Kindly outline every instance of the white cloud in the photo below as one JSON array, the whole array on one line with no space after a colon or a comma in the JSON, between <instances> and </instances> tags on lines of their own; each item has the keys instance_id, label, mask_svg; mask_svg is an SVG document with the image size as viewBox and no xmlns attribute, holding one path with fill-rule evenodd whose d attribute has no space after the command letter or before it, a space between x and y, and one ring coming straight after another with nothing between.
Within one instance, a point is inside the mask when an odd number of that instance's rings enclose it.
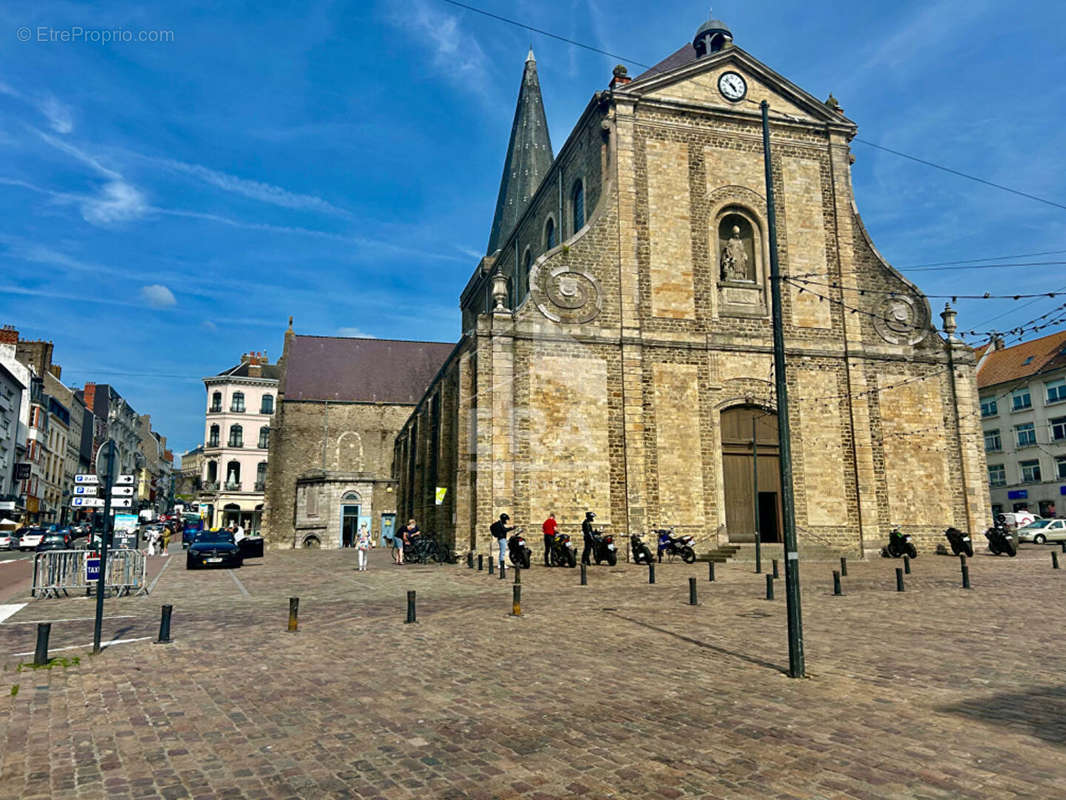
<instances>
[{"instance_id":1,"label":"white cloud","mask_svg":"<svg viewBox=\"0 0 1066 800\"><path fill-rule=\"evenodd\" d=\"M435 7L425 0L417 0L413 3L394 3L393 23L428 43L432 48L432 63L435 71L460 87L481 94L489 83L488 59L476 39L461 27L458 17Z\"/></svg>"},{"instance_id":2,"label":"white cloud","mask_svg":"<svg viewBox=\"0 0 1066 800\"><path fill-rule=\"evenodd\" d=\"M142 299L149 305L154 308L165 308L175 306L177 302L171 290L162 284L155 284L142 287L140 294Z\"/></svg>"},{"instance_id":3,"label":"white cloud","mask_svg":"<svg viewBox=\"0 0 1066 800\"><path fill-rule=\"evenodd\" d=\"M213 331L217 331L217 325L213 321L205 319L202 323L202 326L208 330Z\"/></svg>"},{"instance_id":4,"label":"white cloud","mask_svg":"<svg viewBox=\"0 0 1066 800\"><path fill-rule=\"evenodd\" d=\"M337 329L336 335L341 337L356 338L375 338L370 334L366 333L359 329L354 327L341 327Z\"/></svg>"},{"instance_id":5,"label":"white cloud","mask_svg":"<svg viewBox=\"0 0 1066 800\"><path fill-rule=\"evenodd\" d=\"M38 107L42 114L47 118L52 129L56 132L62 134L67 134L73 132L73 117L69 107L61 103L54 96L48 95L38 103Z\"/></svg>"},{"instance_id":6,"label":"white cloud","mask_svg":"<svg viewBox=\"0 0 1066 800\"><path fill-rule=\"evenodd\" d=\"M98 225L105 225L124 222L141 217L149 209L141 192L131 185L122 181L113 181L104 186L100 195L83 199L82 204L82 216L88 222Z\"/></svg>"}]
</instances>

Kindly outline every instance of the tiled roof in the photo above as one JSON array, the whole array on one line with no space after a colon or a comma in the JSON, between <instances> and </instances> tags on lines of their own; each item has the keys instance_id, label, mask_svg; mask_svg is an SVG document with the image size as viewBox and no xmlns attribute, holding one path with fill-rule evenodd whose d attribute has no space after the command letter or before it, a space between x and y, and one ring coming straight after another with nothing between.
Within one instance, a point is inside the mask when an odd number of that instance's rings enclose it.
<instances>
[{"instance_id":1,"label":"tiled roof","mask_svg":"<svg viewBox=\"0 0 1066 800\"><path fill-rule=\"evenodd\" d=\"M989 353L980 364L977 375L979 389L1066 367L1066 330L1054 334Z\"/></svg>"},{"instance_id":2,"label":"tiled roof","mask_svg":"<svg viewBox=\"0 0 1066 800\"><path fill-rule=\"evenodd\" d=\"M276 380L280 378L280 367L276 364L262 364L260 367L262 373L258 376L251 376L249 373L249 363L243 362L222 372L216 377L260 377L266 379L272 379Z\"/></svg>"},{"instance_id":3,"label":"tiled roof","mask_svg":"<svg viewBox=\"0 0 1066 800\"><path fill-rule=\"evenodd\" d=\"M698 57L697 53L692 43L686 43L675 52L636 77L635 80L639 81L644 78L668 72L696 60Z\"/></svg>"},{"instance_id":4,"label":"tiled roof","mask_svg":"<svg viewBox=\"0 0 1066 800\"><path fill-rule=\"evenodd\" d=\"M376 402L413 405L417 403L456 345L450 343L354 338L307 336L295 335L288 346L286 358L284 392L286 401Z\"/></svg>"}]
</instances>

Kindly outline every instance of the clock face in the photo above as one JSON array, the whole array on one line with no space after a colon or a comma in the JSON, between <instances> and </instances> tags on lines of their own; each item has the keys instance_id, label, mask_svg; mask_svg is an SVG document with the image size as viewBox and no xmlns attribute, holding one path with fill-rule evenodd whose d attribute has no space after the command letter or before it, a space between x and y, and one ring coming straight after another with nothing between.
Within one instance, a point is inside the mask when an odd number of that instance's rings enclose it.
<instances>
[{"instance_id":1,"label":"clock face","mask_svg":"<svg viewBox=\"0 0 1066 800\"><path fill-rule=\"evenodd\" d=\"M725 72L719 77L718 84L719 90L725 98L731 101L738 101L744 98L747 88L744 78L739 74L735 72Z\"/></svg>"}]
</instances>

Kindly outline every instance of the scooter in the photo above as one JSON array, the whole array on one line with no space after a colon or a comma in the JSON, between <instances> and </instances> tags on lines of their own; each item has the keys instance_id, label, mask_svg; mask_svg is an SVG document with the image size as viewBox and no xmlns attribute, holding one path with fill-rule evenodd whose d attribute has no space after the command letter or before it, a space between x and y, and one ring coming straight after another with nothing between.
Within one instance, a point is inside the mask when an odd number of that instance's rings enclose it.
<instances>
[{"instance_id":1,"label":"scooter","mask_svg":"<svg viewBox=\"0 0 1066 800\"><path fill-rule=\"evenodd\" d=\"M900 526L896 523L890 532L888 546L882 549L882 556L886 557L899 558L906 555L912 559L917 558L918 554L915 546L912 542L912 538L911 534L905 534L900 530Z\"/></svg>"},{"instance_id":2,"label":"scooter","mask_svg":"<svg viewBox=\"0 0 1066 800\"><path fill-rule=\"evenodd\" d=\"M953 553L956 556L964 554L972 558L974 552L970 535L959 530L953 527L949 527L945 532Z\"/></svg>"},{"instance_id":3,"label":"scooter","mask_svg":"<svg viewBox=\"0 0 1066 800\"><path fill-rule=\"evenodd\" d=\"M575 567L577 562L577 558L571 538L568 534L556 532L550 553L550 561L553 566L558 566Z\"/></svg>"},{"instance_id":4,"label":"scooter","mask_svg":"<svg viewBox=\"0 0 1066 800\"><path fill-rule=\"evenodd\" d=\"M653 560L653 556L651 551L645 543L642 535L634 533L630 535L630 550L634 563L640 564L642 563L651 564Z\"/></svg>"},{"instance_id":5,"label":"scooter","mask_svg":"<svg viewBox=\"0 0 1066 800\"><path fill-rule=\"evenodd\" d=\"M521 528L513 532L508 542L508 554L512 564L523 569L529 569L531 562L531 551L521 533Z\"/></svg>"},{"instance_id":6,"label":"scooter","mask_svg":"<svg viewBox=\"0 0 1066 800\"><path fill-rule=\"evenodd\" d=\"M593 531L594 546L593 546L592 555L597 565L603 561L607 562L609 566L615 566L617 562L617 551L614 542L614 538L612 534L605 534L601 531Z\"/></svg>"},{"instance_id":7,"label":"scooter","mask_svg":"<svg viewBox=\"0 0 1066 800\"><path fill-rule=\"evenodd\" d=\"M987 530L985 535L988 540L988 546L993 555L998 555L1004 553L1011 557L1015 557L1017 553L1017 548L1012 536L1006 526L1006 518L1001 514L996 517L995 525Z\"/></svg>"},{"instance_id":8,"label":"scooter","mask_svg":"<svg viewBox=\"0 0 1066 800\"><path fill-rule=\"evenodd\" d=\"M669 556L679 555L685 563L693 563L696 557L694 547L694 537L690 535L684 535L676 538L672 534L672 529L661 529L657 531L658 537L658 554L660 558L665 554Z\"/></svg>"}]
</instances>

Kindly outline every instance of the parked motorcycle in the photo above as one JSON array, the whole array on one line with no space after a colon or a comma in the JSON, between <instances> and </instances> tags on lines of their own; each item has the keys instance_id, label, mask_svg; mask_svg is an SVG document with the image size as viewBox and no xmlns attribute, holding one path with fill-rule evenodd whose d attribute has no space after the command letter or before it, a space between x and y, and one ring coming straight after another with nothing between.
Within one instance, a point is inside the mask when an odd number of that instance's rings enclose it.
<instances>
[{"instance_id":1,"label":"parked motorcycle","mask_svg":"<svg viewBox=\"0 0 1066 800\"><path fill-rule=\"evenodd\" d=\"M913 543L911 534L904 533L900 530L900 526L896 523L890 532L888 546L882 549L882 556L886 557L899 558L906 555L913 559L918 557L917 549Z\"/></svg>"},{"instance_id":2,"label":"parked motorcycle","mask_svg":"<svg viewBox=\"0 0 1066 800\"><path fill-rule=\"evenodd\" d=\"M953 527L949 527L945 532L953 553L956 556L963 554L972 557L974 552L970 535L959 530Z\"/></svg>"},{"instance_id":3,"label":"parked motorcycle","mask_svg":"<svg viewBox=\"0 0 1066 800\"><path fill-rule=\"evenodd\" d=\"M630 550L634 563L640 564L642 563L651 564L653 560L653 555L650 549L646 544L642 535L638 534L630 534Z\"/></svg>"},{"instance_id":4,"label":"parked motorcycle","mask_svg":"<svg viewBox=\"0 0 1066 800\"><path fill-rule=\"evenodd\" d=\"M592 551L592 555L597 565L604 561L610 566L615 566L617 562L617 549L614 543L614 538L613 534L606 534L601 531L593 531L593 535L594 543Z\"/></svg>"},{"instance_id":5,"label":"parked motorcycle","mask_svg":"<svg viewBox=\"0 0 1066 800\"><path fill-rule=\"evenodd\" d=\"M696 557L694 547L694 536L688 535L673 537L673 529L661 529L657 531L658 537L658 554L660 558L664 555L673 556L678 555L686 563L693 563Z\"/></svg>"},{"instance_id":6,"label":"parked motorcycle","mask_svg":"<svg viewBox=\"0 0 1066 800\"><path fill-rule=\"evenodd\" d=\"M531 552L520 529L516 529L512 534L508 542L508 555L513 565L525 569L529 569L531 562Z\"/></svg>"},{"instance_id":7,"label":"parked motorcycle","mask_svg":"<svg viewBox=\"0 0 1066 800\"><path fill-rule=\"evenodd\" d=\"M576 567L577 559L573 542L568 534L556 532L550 552L550 559L552 566L557 566Z\"/></svg>"},{"instance_id":8,"label":"parked motorcycle","mask_svg":"<svg viewBox=\"0 0 1066 800\"><path fill-rule=\"evenodd\" d=\"M989 549L995 556L1005 552L1009 557L1015 557L1017 553L1017 547L1009 530L1006 525L1006 519L1003 514L998 514L994 526L988 529L985 534Z\"/></svg>"}]
</instances>

